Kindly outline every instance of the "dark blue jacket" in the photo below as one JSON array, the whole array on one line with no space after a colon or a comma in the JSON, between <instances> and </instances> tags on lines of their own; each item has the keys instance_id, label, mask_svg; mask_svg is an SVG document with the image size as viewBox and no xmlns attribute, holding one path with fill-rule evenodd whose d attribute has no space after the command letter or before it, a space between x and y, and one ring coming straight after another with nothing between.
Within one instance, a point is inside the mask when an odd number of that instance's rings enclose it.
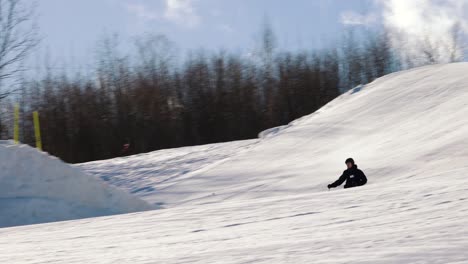
<instances>
[{"instance_id":1,"label":"dark blue jacket","mask_svg":"<svg viewBox=\"0 0 468 264\"><path fill-rule=\"evenodd\" d=\"M362 171L357 168L357 165L354 165L352 168L345 170L338 180L328 186L330 188L334 188L340 186L342 183L346 181L344 188L350 188L364 185L367 183L367 179L365 175Z\"/></svg>"}]
</instances>

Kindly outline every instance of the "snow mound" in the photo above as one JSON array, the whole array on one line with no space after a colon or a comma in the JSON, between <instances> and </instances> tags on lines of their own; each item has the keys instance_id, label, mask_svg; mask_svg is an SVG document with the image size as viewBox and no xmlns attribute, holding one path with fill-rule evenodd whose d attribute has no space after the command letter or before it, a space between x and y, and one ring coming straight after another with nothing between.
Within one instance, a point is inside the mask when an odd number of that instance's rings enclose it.
<instances>
[{"instance_id":1,"label":"snow mound","mask_svg":"<svg viewBox=\"0 0 468 264\"><path fill-rule=\"evenodd\" d=\"M286 127L259 140L160 151L126 158L89 163L80 166L120 187L128 186L138 195L164 202L168 209L129 215L56 223L44 226L33 226L3 229L0 238L0 263L153 263L245 263L268 264L278 263L351 264L429 263L433 264L468 263L468 202L468 73L468 63L436 65L393 74L344 94L315 113L292 122ZM344 159L354 157L369 179L369 183L361 188L327 190L326 185L337 178L344 168ZM151 191L137 191L143 187Z\"/></svg>"},{"instance_id":2,"label":"snow mound","mask_svg":"<svg viewBox=\"0 0 468 264\"><path fill-rule=\"evenodd\" d=\"M16 145L8 141L0 141L0 227L23 225L107 215L140 211L152 209L147 203L113 187L107 186L94 177L86 175L78 169L70 166L59 160L26 145Z\"/></svg>"},{"instance_id":3,"label":"snow mound","mask_svg":"<svg viewBox=\"0 0 468 264\"><path fill-rule=\"evenodd\" d=\"M251 140L247 140L187 147L161 150L125 157L91 162L75 165L90 175L97 176L108 183L135 195L153 204L166 207L166 202L175 201L171 198L173 194L165 192L166 189L170 190L175 185L186 180L196 174L202 173L218 165L229 161L230 158L241 153L249 150L257 144L260 140L255 139Z\"/></svg>"},{"instance_id":4,"label":"snow mound","mask_svg":"<svg viewBox=\"0 0 468 264\"><path fill-rule=\"evenodd\" d=\"M285 126L270 129L260 133L260 139L250 144L239 142L235 145L225 145L198 156L208 161L214 156L226 153L234 146L235 152L230 151L229 158L199 171L192 165L191 154L185 154L177 159L177 164L184 164L184 170L170 174L174 180L170 185L156 180L148 181L140 187L153 190L151 200L158 200L168 205L215 203L236 199L252 199L273 196L303 194L323 191L327 184L337 179L344 169L344 160L352 156L369 177L369 185L377 184L382 185L428 177L436 177L452 170L451 182L461 173L467 173L468 148L463 147L468 140L468 74L468 62L423 67L384 76L369 84L359 86L340 96L314 113L296 120ZM163 150L154 156L135 156L126 160L111 160L81 165L83 169L104 178L113 176L133 164L144 164L144 160L151 159L151 166L143 166L128 178L120 177L119 186L139 185L142 179L166 177L164 167L168 164L158 158L166 155Z\"/></svg>"},{"instance_id":5,"label":"snow mound","mask_svg":"<svg viewBox=\"0 0 468 264\"><path fill-rule=\"evenodd\" d=\"M283 126L274 127L269 129L267 129L259 133L258 137L261 139L262 139L273 136L279 133L283 130L287 128L288 127L287 125L283 125Z\"/></svg>"},{"instance_id":6,"label":"snow mound","mask_svg":"<svg viewBox=\"0 0 468 264\"><path fill-rule=\"evenodd\" d=\"M441 177L449 172L451 178L445 183L454 184L459 180L468 182L467 173L468 150L465 145L468 140L468 74L468 62L423 67L388 75L362 87L358 87L342 95L312 114L296 120L276 133L267 133L255 147L248 151L234 156L228 161L185 180L163 191L174 194L168 203L178 204L194 203L198 204L222 202L236 199L249 200L271 196L292 195L322 192L328 183L335 181L345 168L344 162L346 158L353 157L368 176L369 180L368 188L376 183L380 186L391 185L398 183L414 184L427 181L428 177Z\"/></svg>"}]
</instances>

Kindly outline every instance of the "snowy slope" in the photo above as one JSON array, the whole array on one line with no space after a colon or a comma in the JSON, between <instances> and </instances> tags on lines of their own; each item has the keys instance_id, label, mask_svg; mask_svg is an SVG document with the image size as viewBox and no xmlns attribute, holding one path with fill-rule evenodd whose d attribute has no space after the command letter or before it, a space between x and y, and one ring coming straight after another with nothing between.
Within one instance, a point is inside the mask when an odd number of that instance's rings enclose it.
<instances>
[{"instance_id":1,"label":"snowy slope","mask_svg":"<svg viewBox=\"0 0 468 264\"><path fill-rule=\"evenodd\" d=\"M205 145L163 150L142 154L108 160L90 162L76 165L78 167L89 174L97 176L108 183L116 186L140 197L154 204L164 206L168 202L172 202L172 199L165 199L166 190L170 190L173 186L197 174L199 174L222 163L228 162L230 158L248 150L257 144L259 140L249 140Z\"/></svg>"},{"instance_id":2,"label":"snowy slope","mask_svg":"<svg viewBox=\"0 0 468 264\"><path fill-rule=\"evenodd\" d=\"M387 76L368 85L343 95L315 113L296 121L274 136L266 138L251 151L239 155L229 161L183 182L166 191L173 193L175 202L188 201L198 203L217 202L235 198L248 200L268 196L289 195L323 191L324 186L336 178L344 167L344 159L352 156L370 177L369 189L376 183L379 187L400 184L424 184L425 179L442 177L447 182L441 186L457 184L457 179L464 182L467 170L468 150L464 145L468 140L468 63L426 67ZM209 195L216 192L216 196Z\"/></svg>"},{"instance_id":3,"label":"snowy slope","mask_svg":"<svg viewBox=\"0 0 468 264\"><path fill-rule=\"evenodd\" d=\"M467 161L463 144L468 138L468 79L466 75L468 63L425 67L386 76L364 87L360 87L341 96L315 113L295 121L280 129L273 129L259 141L248 141L156 152L128 158L82 164L81 168L104 179L118 178L110 182L120 186L135 186L130 191L138 193L138 189L151 190L149 200L169 204L217 202L235 198L249 199L274 195L287 195L323 191L324 185L336 179L344 168L344 159L354 157L359 165L370 177L370 186L377 182L380 186L403 181L416 176L422 177L446 173L453 170L464 170ZM207 170L196 171L200 168L197 160L203 160L203 166L222 159ZM177 179L167 185L166 178Z\"/></svg>"},{"instance_id":4,"label":"snowy slope","mask_svg":"<svg viewBox=\"0 0 468 264\"><path fill-rule=\"evenodd\" d=\"M25 145L15 145L8 141L0 141L0 227L29 224L75 219L81 218L147 210L151 208L146 202L131 196L120 190L105 185L95 178L84 174L77 169L73 168L59 160Z\"/></svg>"},{"instance_id":5,"label":"snowy slope","mask_svg":"<svg viewBox=\"0 0 468 264\"><path fill-rule=\"evenodd\" d=\"M187 162L183 170L170 172L177 180L170 184L148 178L167 177L161 152L136 157L80 165L101 177L119 177L118 186L152 187L151 194L135 193L153 202L159 199L168 209L131 214L42 225L0 229L0 262L23 263L191 263L468 263L468 176L468 117L468 63L424 67L390 75L341 96L315 113L265 135L260 140L249 143L211 165ZM335 180L344 168L344 159L353 156L369 178L369 184L361 188L327 191L325 185ZM129 163L141 163L140 173L129 174L127 178L117 174L120 168L131 168ZM218 151L206 152L206 159L225 151L221 146ZM182 155L175 164L184 164Z\"/></svg>"}]
</instances>

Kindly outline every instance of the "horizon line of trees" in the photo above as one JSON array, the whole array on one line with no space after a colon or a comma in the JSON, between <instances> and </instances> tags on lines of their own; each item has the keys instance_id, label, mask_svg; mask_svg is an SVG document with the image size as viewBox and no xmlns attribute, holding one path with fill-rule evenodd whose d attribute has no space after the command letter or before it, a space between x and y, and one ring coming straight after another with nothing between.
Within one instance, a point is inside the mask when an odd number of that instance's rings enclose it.
<instances>
[{"instance_id":1,"label":"horizon line of trees","mask_svg":"<svg viewBox=\"0 0 468 264\"><path fill-rule=\"evenodd\" d=\"M20 138L23 143L35 146L32 112L39 111L41 123L43 150L70 163L77 163L151 151L160 149L254 138L265 129L286 124L300 117L312 113L344 92L361 84L365 84L389 73L417 66L437 63L442 56L440 45L429 41L418 52L410 51L417 56L417 62L397 48L394 37L387 30L376 31L346 32L341 40L325 49L306 51L282 51L277 48L275 35L267 23L262 30L258 49L247 56L224 51L210 52L200 50L191 52L180 63L176 63L177 51L174 44L164 36L151 34L137 38L132 53L122 54L118 48L118 39L113 36L104 38L98 45L96 67L83 73L78 70L72 75L69 71L57 72L48 64L43 75L29 78L23 76L18 86L17 94L12 96L10 92L0 93L0 139L12 138L13 103L19 103L21 110ZM11 25L2 26L0 20L0 43L12 43L10 53L0 51L0 67L9 58L16 59L6 67L0 68L0 85L3 76L9 77L22 70L21 60L36 42L33 28L29 29L20 24L27 31L13 39L2 39L2 30L11 29ZM460 60L461 38L455 27L451 44L446 46L451 49L449 61ZM0 0L0 6L10 2L10 12L19 18L18 23L28 22L15 8L23 0Z\"/></svg>"},{"instance_id":2,"label":"horizon line of trees","mask_svg":"<svg viewBox=\"0 0 468 264\"><path fill-rule=\"evenodd\" d=\"M134 42L136 54L123 56L118 53L116 40L111 37L104 39L99 48L97 68L93 74L70 77L65 73L47 72L41 79L31 79L23 82L18 100L21 107L21 142L34 145L32 111L39 111L40 115L43 146L44 150L70 163L76 163L168 148L254 138L265 129L286 124L302 116L312 113L339 95L346 89L368 82L395 70L397 63L385 35L375 35L362 42L350 34L342 47L308 52L276 51L274 34L268 27L263 30L261 48L255 54L248 57L223 51L212 53L201 51L193 52L186 57L182 65L174 63L173 44L162 35L149 35ZM2 138L11 137L11 131L2 129Z\"/></svg>"}]
</instances>

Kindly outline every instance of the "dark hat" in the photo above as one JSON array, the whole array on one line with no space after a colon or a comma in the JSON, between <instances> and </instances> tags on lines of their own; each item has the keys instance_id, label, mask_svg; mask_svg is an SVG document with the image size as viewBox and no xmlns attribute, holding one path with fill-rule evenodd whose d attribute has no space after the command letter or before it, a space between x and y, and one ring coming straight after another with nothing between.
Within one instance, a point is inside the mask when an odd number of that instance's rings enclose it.
<instances>
[{"instance_id":1,"label":"dark hat","mask_svg":"<svg viewBox=\"0 0 468 264\"><path fill-rule=\"evenodd\" d=\"M350 163L355 164L354 160L351 158L347 158L349 159L346 159L345 163L348 164L346 163Z\"/></svg>"}]
</instances>

